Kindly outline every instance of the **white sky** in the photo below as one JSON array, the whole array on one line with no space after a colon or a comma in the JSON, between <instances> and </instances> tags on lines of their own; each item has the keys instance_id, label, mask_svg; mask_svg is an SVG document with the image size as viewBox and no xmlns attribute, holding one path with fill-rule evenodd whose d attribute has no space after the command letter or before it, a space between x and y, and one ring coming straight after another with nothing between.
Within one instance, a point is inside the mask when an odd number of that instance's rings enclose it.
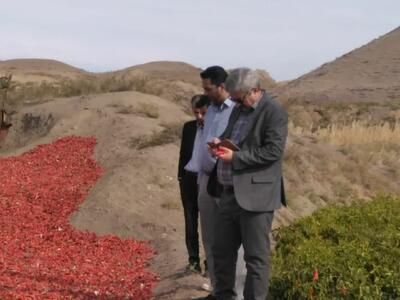
<instances>
[{"instance_id":1,"label":"white sky","mask_svg":"<svg viewBox=\"0 0 400 300\"><path fill-rule=\"evenodd\" d=\"M0 0L0 60L16 58L52 58L91 71L108 71L156 60L175 60L187 62L202 68L216 64L229 68L244 66L265 69L277 80L293 79L315 68L400 26L400 0L219 0L189 1L185 0L36 0Z\"/></svg>"}]
</instances>

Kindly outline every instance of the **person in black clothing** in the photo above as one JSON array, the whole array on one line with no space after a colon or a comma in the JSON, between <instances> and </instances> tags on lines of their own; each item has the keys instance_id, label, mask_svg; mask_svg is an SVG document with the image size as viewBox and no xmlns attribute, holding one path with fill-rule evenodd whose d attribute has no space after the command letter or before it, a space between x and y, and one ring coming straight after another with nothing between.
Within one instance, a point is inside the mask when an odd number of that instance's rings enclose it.
<instances>
[{"instance_id":1,"label":"person in black clothing","mask_svg":"<svg viewBox=\"0 0 400 300\"><path fill-rule=\"evenodd\" d=\"M192 109L196 120L186 122L183 127L178 170L178 178L182 202L184 211L185 227L185 240L189 258L188 270L201 273L199 253L198 215L198 206L197 202L198 194L197 176L198 168L198 155L196 139L199 140L198 136L201 134L204 124L204 116L210 104L209 98L204 95L195 95L191 100Z\"/></svg>"}]
</instances>

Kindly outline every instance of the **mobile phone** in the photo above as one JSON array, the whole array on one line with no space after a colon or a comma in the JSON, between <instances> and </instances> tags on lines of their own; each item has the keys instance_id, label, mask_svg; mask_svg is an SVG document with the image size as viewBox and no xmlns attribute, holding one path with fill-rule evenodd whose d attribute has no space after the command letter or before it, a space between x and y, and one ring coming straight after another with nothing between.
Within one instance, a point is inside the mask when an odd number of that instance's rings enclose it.
<instances>
[{"instance_id":1,"label":"mobile phone","mask_svg":"<svg viewBox=\"0 0 400 300\"><path fill-rule=\"evenodd\" d=\"M223 139L219 145L218 143L218 146L222 146L229 149L233 151L239 151L240 149L239 147L230 140L228 139L224 139L224 141Z\"/></svg>"},{"instance_id":2,"label":"mobile phone","mask_svg":"<svg viewBox=\"0 0 400 300\"><path fill-rule=\"evenodd\" d=\"M207 142L208 145L212 148L216 148L221 144L217 143L211 142Z\"/></svg>"}]
</instances>

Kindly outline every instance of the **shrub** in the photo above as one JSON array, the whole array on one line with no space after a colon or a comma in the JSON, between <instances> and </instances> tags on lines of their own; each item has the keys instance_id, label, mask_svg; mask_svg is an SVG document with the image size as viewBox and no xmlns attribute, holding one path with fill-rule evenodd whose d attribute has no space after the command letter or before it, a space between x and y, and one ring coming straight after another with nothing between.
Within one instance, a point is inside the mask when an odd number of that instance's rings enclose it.
<instances>
[{"instance_id":1,"label":"shrub","mask_svg":"<svg viewBox=\"0 0 400 300\"><path fill-rule=\"evenodd\" d=\"M400 299L400 199L389 196L378 196L373 201L366 203L356 203L349 206L334 206L323 209L291 226L277 230L275 234L277 241L276 250L272 258L272 273L270 291L271 299Z\"/></svg>"}]
</instances>

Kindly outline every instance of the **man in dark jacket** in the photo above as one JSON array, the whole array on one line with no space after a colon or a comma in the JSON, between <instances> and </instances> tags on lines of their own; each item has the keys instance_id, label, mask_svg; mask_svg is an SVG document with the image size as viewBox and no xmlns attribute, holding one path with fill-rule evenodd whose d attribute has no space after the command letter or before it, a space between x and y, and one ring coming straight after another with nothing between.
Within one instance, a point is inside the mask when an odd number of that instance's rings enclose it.
<instances>
[{"instance_id":1,"label":"man in dark jacket","mask_svg":"<svg viewBox=\"0 0 400 300\"><path fill-rule=\"evenodd\" d=\"M198 163L198 148L199 136L202 132L204 124L204 116L207 111L210 101L208 97L204 95L196 95L191 100L192 109L196 119L185 123L183 127L179 161L178 172L178 177L180 188L182 204L183 204L185 223L185 240L189 258L188 270L195 272L201 272L199 253L198 217L198 206L197 202L198 194L198 190L197 175L199 166Z\"/></svg>"},{"instance_id":2,"label":"man in dark jacket","mask_svg":"<svg viewBox=\"0 0 400 300\"><path fill-rule=\"evenodd\" d=\"M225 84L232 98L240 104L233 111L230 117L227 128L220 138L214 140L214 144L218 144L220 140L229 139L239 147L239 151L233 151L228 148L220 146L210 150L218 159L216 176L219 186L216 190L222 191L215 227L215 241L213 249L216 279L215 295L218 300L232 300L236 299L235 284L235 267L239 245L243 245L247 271L244 293L244 300L266 300L268 291L270 234L274 211L280 208L285 202L282 171L283 156L287 135L287 113L278 103L270 98L265 91L260 89L260 82L257 72L246 68L240 68L231 71Z\"/></svg>"}]
</instances>

